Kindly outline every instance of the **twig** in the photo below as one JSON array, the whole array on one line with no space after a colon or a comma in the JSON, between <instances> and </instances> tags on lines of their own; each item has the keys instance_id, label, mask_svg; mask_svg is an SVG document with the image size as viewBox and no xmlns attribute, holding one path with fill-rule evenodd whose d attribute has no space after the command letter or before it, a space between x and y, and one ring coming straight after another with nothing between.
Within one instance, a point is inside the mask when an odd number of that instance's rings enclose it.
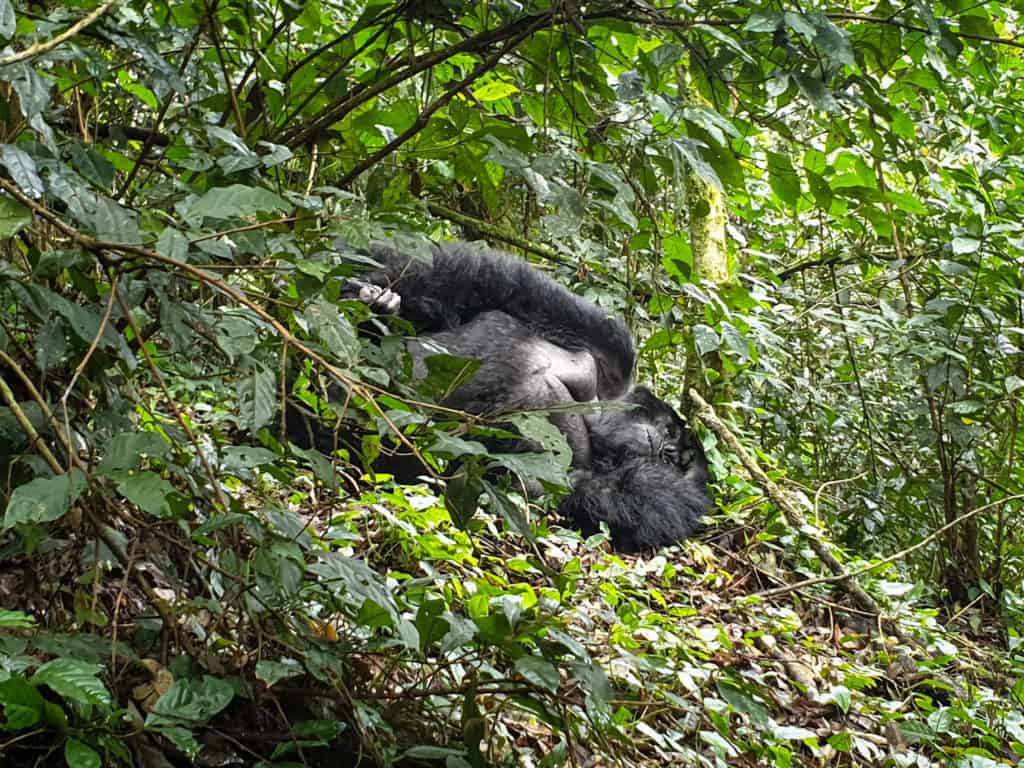
<instances>
[{"instance_id":1,"label":"twig","mask_svg":"<svg viewBox=\"0 0 1024 768\"><path fill-rule=\"evenodd\" d=\"M118 0L108 0L89 14L49 41L37 43L11 55L0 58L0 67L20 62L49 52L76 35L96 21L115 5Z\"/></svg>"},{"instance_id":2,"label":"twig","mask_svg":"<svg viewBox=\"0 0 1024 768\"><path fill-rule=\"evenodd\" d=\"M688 393L697 407L696 414L729 448L738 457L753 479L765 492L768 497L783 513L792 528L800 532L809 526L806 519L777 484L772 481L734 435L717 416L714 410L693 388ZM819 558L835 576L834 580L852 597L859 607L874 614L881 614L881 609L874 599L859 585L854 581L834 555L830 544L811 536L808 542ZM909 640L893 621L886 621L889 630L904 643Z\"/></svg>"}]
</instances>

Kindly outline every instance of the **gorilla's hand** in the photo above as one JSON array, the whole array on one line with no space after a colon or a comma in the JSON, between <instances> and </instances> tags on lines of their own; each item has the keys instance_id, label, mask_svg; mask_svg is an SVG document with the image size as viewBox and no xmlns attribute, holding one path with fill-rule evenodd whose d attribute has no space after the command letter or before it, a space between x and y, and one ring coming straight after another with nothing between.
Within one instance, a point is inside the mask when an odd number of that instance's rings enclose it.
<instances>
[{"instance_id":1,"label":"gorilla's hand","mask_svg":"<svg viewBox=\"0 0 1024 768\"><path fill-rule=\"evenodd\" d=\"M386 315L394 315L399 313L401 306L401 296L387 287L351 278L346 281L342 294L346 298L356 298L368 306L376 313Z\"/></svg>"}]
</instances>

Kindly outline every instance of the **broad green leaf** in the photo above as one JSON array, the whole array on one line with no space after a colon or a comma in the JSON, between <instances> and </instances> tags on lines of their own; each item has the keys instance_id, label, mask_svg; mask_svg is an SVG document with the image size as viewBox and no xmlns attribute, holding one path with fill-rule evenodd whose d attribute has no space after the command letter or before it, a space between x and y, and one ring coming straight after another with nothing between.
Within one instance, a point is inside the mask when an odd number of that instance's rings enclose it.
<instances>
[{"instance_id":1,"label":"broad green leaf","mask_svg":"<svg viewBox=\"0 0 1024 768\"><path fill-rule=\"evenodd\" d=\"M32 212L19 202L9 197L0 197L0 237L7 238L16 234L32 222Z\"/></svg>"},{"instance_id":2,"label":"broad green leaf","mask_svg":"<svg viewBox=\"0 0 1024 768\"><path fill-rule=\"evenodd\" d=\"M116 474L116 482L119 493L144 511L159 518L169 517L172 513L168 498L176 490L169 482L153 472L142 471L130 473L126 472Z\"/></svg>"},{"instance_id":3,"label":"broad green leaf","mask_svg":"<svg viewBox=\"0 0 1024 768\"><path fill-rule=\"evenodd\" d=\"M274 373L267 369L260 367L238 381L237 388L240 423L249 431L255 433L263 426L271 422L277 410L277 379Z\"/></svg>"},{"instance_id":4,"label":"broad green leaf","mask_svg":"<svg viewBox=\"0 0 1024 768\"><path fill-rule=\"evenodd\" d=\"M7 169L12 179L28 196L36 199L41 198L45 190L44 184L38 173L35 161L30 155L18 146L10 144L0 145L0 161Z\"/></svg>"},{"instance_id":5,"label":"broad green leaf","mask_svg":"<svg viewBox=\"0 0 1024 768\"><path fill-rule=\"evenodd\" d=\"M473 90L473 94L476 99L482 102L488 102L498 100L519 92L520 88L511 83L495 80Z\"/></svg>"},{"instance_id":6,"label":"broad green leaf","mask_svg":"<svg viewBox=\"0 0 1024 768\"><path fill-rule=\"evenodd\" d=\"M145 431L146 432L125 432L117 435L107 443L103 457L97 468L98 473L106 475L119 471L139 468L147 458L163 459L171 449L171 444L157 433Z\"/></svg>"},{"instance_id":7,"label":"broad green leaf","mask_svg":"<svg viewBox=\"0 0 1024 768\"><path fill-rule=\"evenodd\" d=\"M13 493L4 515L3 528L7 529L16 525L49 522L60 518L69 511L76 500L86 487L87 483L85 476L76 468L69 473L50 478L38 478L16 488Z\"/></svg>"},{"instance_id":8,"label":"broad green leaf","mask_svg":"<svg viewBox=\"0 0 1024 768\"><path fill-rule=\"evenodd\" d=\"M88 704L109 707L113 704L110 694L99 677L102 666L64 657L55 659L42 665L31 678L31 683L36 686L45 685L63 697L81 704Z\"/></svg>"},{"instance_id":9,"label":"broad green leaf","mask_svg":"<svg viewBox=\"0 0 1024 768\"><path fill-rule=\"evenodd\" d=\"M517 672L530 683L544 689L554 692L558 690L560 679L558 670L551 662L537 656L525 655L517 659L514 666Z\"/></svg>"},{"instance_id":10,"label":"broad green leaf","mask_svg":"<svg viewBox=\"0 0 1024 768\"><path fill-rule=\"evenodd\" d=\"M90 226L100 240L133 245L141 244L142 240L135 212L106 197L98 196L91 214L86 215L84 219L85 223Z\"/></svg>"},{"instance_id":11,"label":"broad green leaf","mask_svg":"<svg viewBox=\"0 0 1024 768\"><path fill-rule=\"evenodd\" d=\"M76 738L69 738L65 743L64 752L65 760L70 768L99 768L102 764L102 760L99 754L90 746Z\"/></svg>"},{"instance_id":12,"label":"broad green leaf","mask_svg":"<svg viewBox=\"0 0 1024 768\"><path fill-rule=\"evenodd\" d=\"M229 705L236 693L230 681L207 675L200 680L192 679L177 679L171 686L157 701L146 720L146 727L193 725L203 725Z\"/></svg>"},{"instance_id":13,"label":"broad green leaf","mask_svg":"<svg viewBox=\"0 0 1024 768\"><path fill-rule=\"evenodd\" d=\"M800 181L787 155L781 153L769 152L767 155L770 185L777 196L791 207L795 207L799 200L801 191Z\"/></svg>"},{"instance_id":14,"label":"broad green leaf","mask_svg":"<svg viewBox=\"0 0 1024 768\"><path fill-rule=\"evenodd\" d=\"M265 683L268 688L284 679L298 676L304 673L302 666L297 661L287 660L281 662L269 660L259 660L255 666L255 673L257 678Z\"/></svg>"},{"instance_id":15,"label":"broad green leaf","mask_svg":"<svg viewBox=\"0 0 1024 768\"><path fill-rule=\"evenodd\" d=\"M720 349L721 343L718 334L713 328L703 324L698 324L693 326L692 331L694 336L694 340L698 353L702 356Z\"/></svg>"},{"instance_id":16,"label":"broad green leaf","mask_svg":"<svg viewBox=\"0 0 1024 768\"><path fill-rule=\"evenodd\" d=\"M0 709L3 713L3 722L0 722L0 729L10 732L22 730L36 726L43 720L45 701L39 692L22 677L14 676L0 682Z\"/></svg>"},{"instance_id":17,"label":"broad green leaf","mask_svg":"<svg viewBox=\"0 0 1024 768\"><path fill-rule=\"evenodd\" d=\"M35 619L30 615L20 611L0 610L0 628L17 629L29 629L35 626Z\"/></svg>"},{"instance_id":18,"label":"broad green leaf","mask_svg":"<svg viewBox=\"0 0 1024 768\"><path fill-rule=\"evenodd\" d=\"M238 217L251 218L260 213L290 213L293 207L289 202L270 191L259 187L251 187L238 184L232 186L213 188L191 205L187 212L188 218L194 221L200 221L205 218L224 220Z\"/></svg>"},{"instance_id":19,"label":"broad green leaf","mask_svg":"<svg viewBox=\"0 0 1024 768\"><path fill-rule=\"evenodd\" d=\"M952 250L955 255L962 255L977 252L980 247L980 241L975 238L963 236L956 236L951 243Z\"/></svg>"}]
</instances>

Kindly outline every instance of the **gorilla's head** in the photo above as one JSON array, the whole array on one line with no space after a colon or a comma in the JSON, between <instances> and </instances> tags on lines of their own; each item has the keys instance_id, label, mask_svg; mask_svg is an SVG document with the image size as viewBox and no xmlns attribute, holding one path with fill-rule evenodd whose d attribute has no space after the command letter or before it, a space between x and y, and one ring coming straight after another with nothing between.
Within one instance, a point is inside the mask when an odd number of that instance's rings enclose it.
<instances>
[{"instance_id":1,"label":"gorilla's head","mask_svg":"<svg viewBox=\"0 0 1024 768\"><path fill-rule=\"evenodd\" d=\"M699 444L682 419L667 403L656 397L645 387L635 387L620 401L634 407L609 409L585 416L590 435L593 461L615 465L630 457L656 458L668 464L684 467L689 464Z\"/></svg>"}]
</instances>

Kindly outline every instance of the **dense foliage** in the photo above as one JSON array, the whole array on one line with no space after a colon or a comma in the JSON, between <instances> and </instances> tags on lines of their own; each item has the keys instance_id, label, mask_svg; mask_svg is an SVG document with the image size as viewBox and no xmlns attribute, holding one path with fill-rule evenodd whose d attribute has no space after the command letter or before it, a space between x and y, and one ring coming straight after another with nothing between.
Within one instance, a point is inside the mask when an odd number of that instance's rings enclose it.
<instances>
[{"instance_id":1,"label":"dense foliage","mask_svg":"<svg viewBox=\"0 0 1024 768\"><path fill-rule=\"evenodd\" d=\"M495 2L40 2L0 1L0 501L0 756L6 765L412 765L767 764L1015 765L1024 755L1020 448L1024 361L1024 67L1018 9L1006 3L795 3ZM384 237L415 253L431 238L483 239L534 260L570 287L627 318L641 343L640 379L696 417L691 387L716 406L698 425L715 468L717 510L702 539L652 557L624 559L551 524L543 509L480 474L494 462L544 479L557 497L566 457L491 455L473 438L491 428L424 404L451 384L452 366L413 386L402 349L360 303L339 298L339 284L361 267L354 248ZM330 457L288 445L281 432L282 401L292 388L309 403L326 398L351 439ZM413 451L423 460L424 484L403 487L369 471L380 454ZM533 414L518 425L542 437L547 423ZM752 452L771 479L739 459ZM729 253L714 253L716 226Z\"/></svg>"}]
</instances>

